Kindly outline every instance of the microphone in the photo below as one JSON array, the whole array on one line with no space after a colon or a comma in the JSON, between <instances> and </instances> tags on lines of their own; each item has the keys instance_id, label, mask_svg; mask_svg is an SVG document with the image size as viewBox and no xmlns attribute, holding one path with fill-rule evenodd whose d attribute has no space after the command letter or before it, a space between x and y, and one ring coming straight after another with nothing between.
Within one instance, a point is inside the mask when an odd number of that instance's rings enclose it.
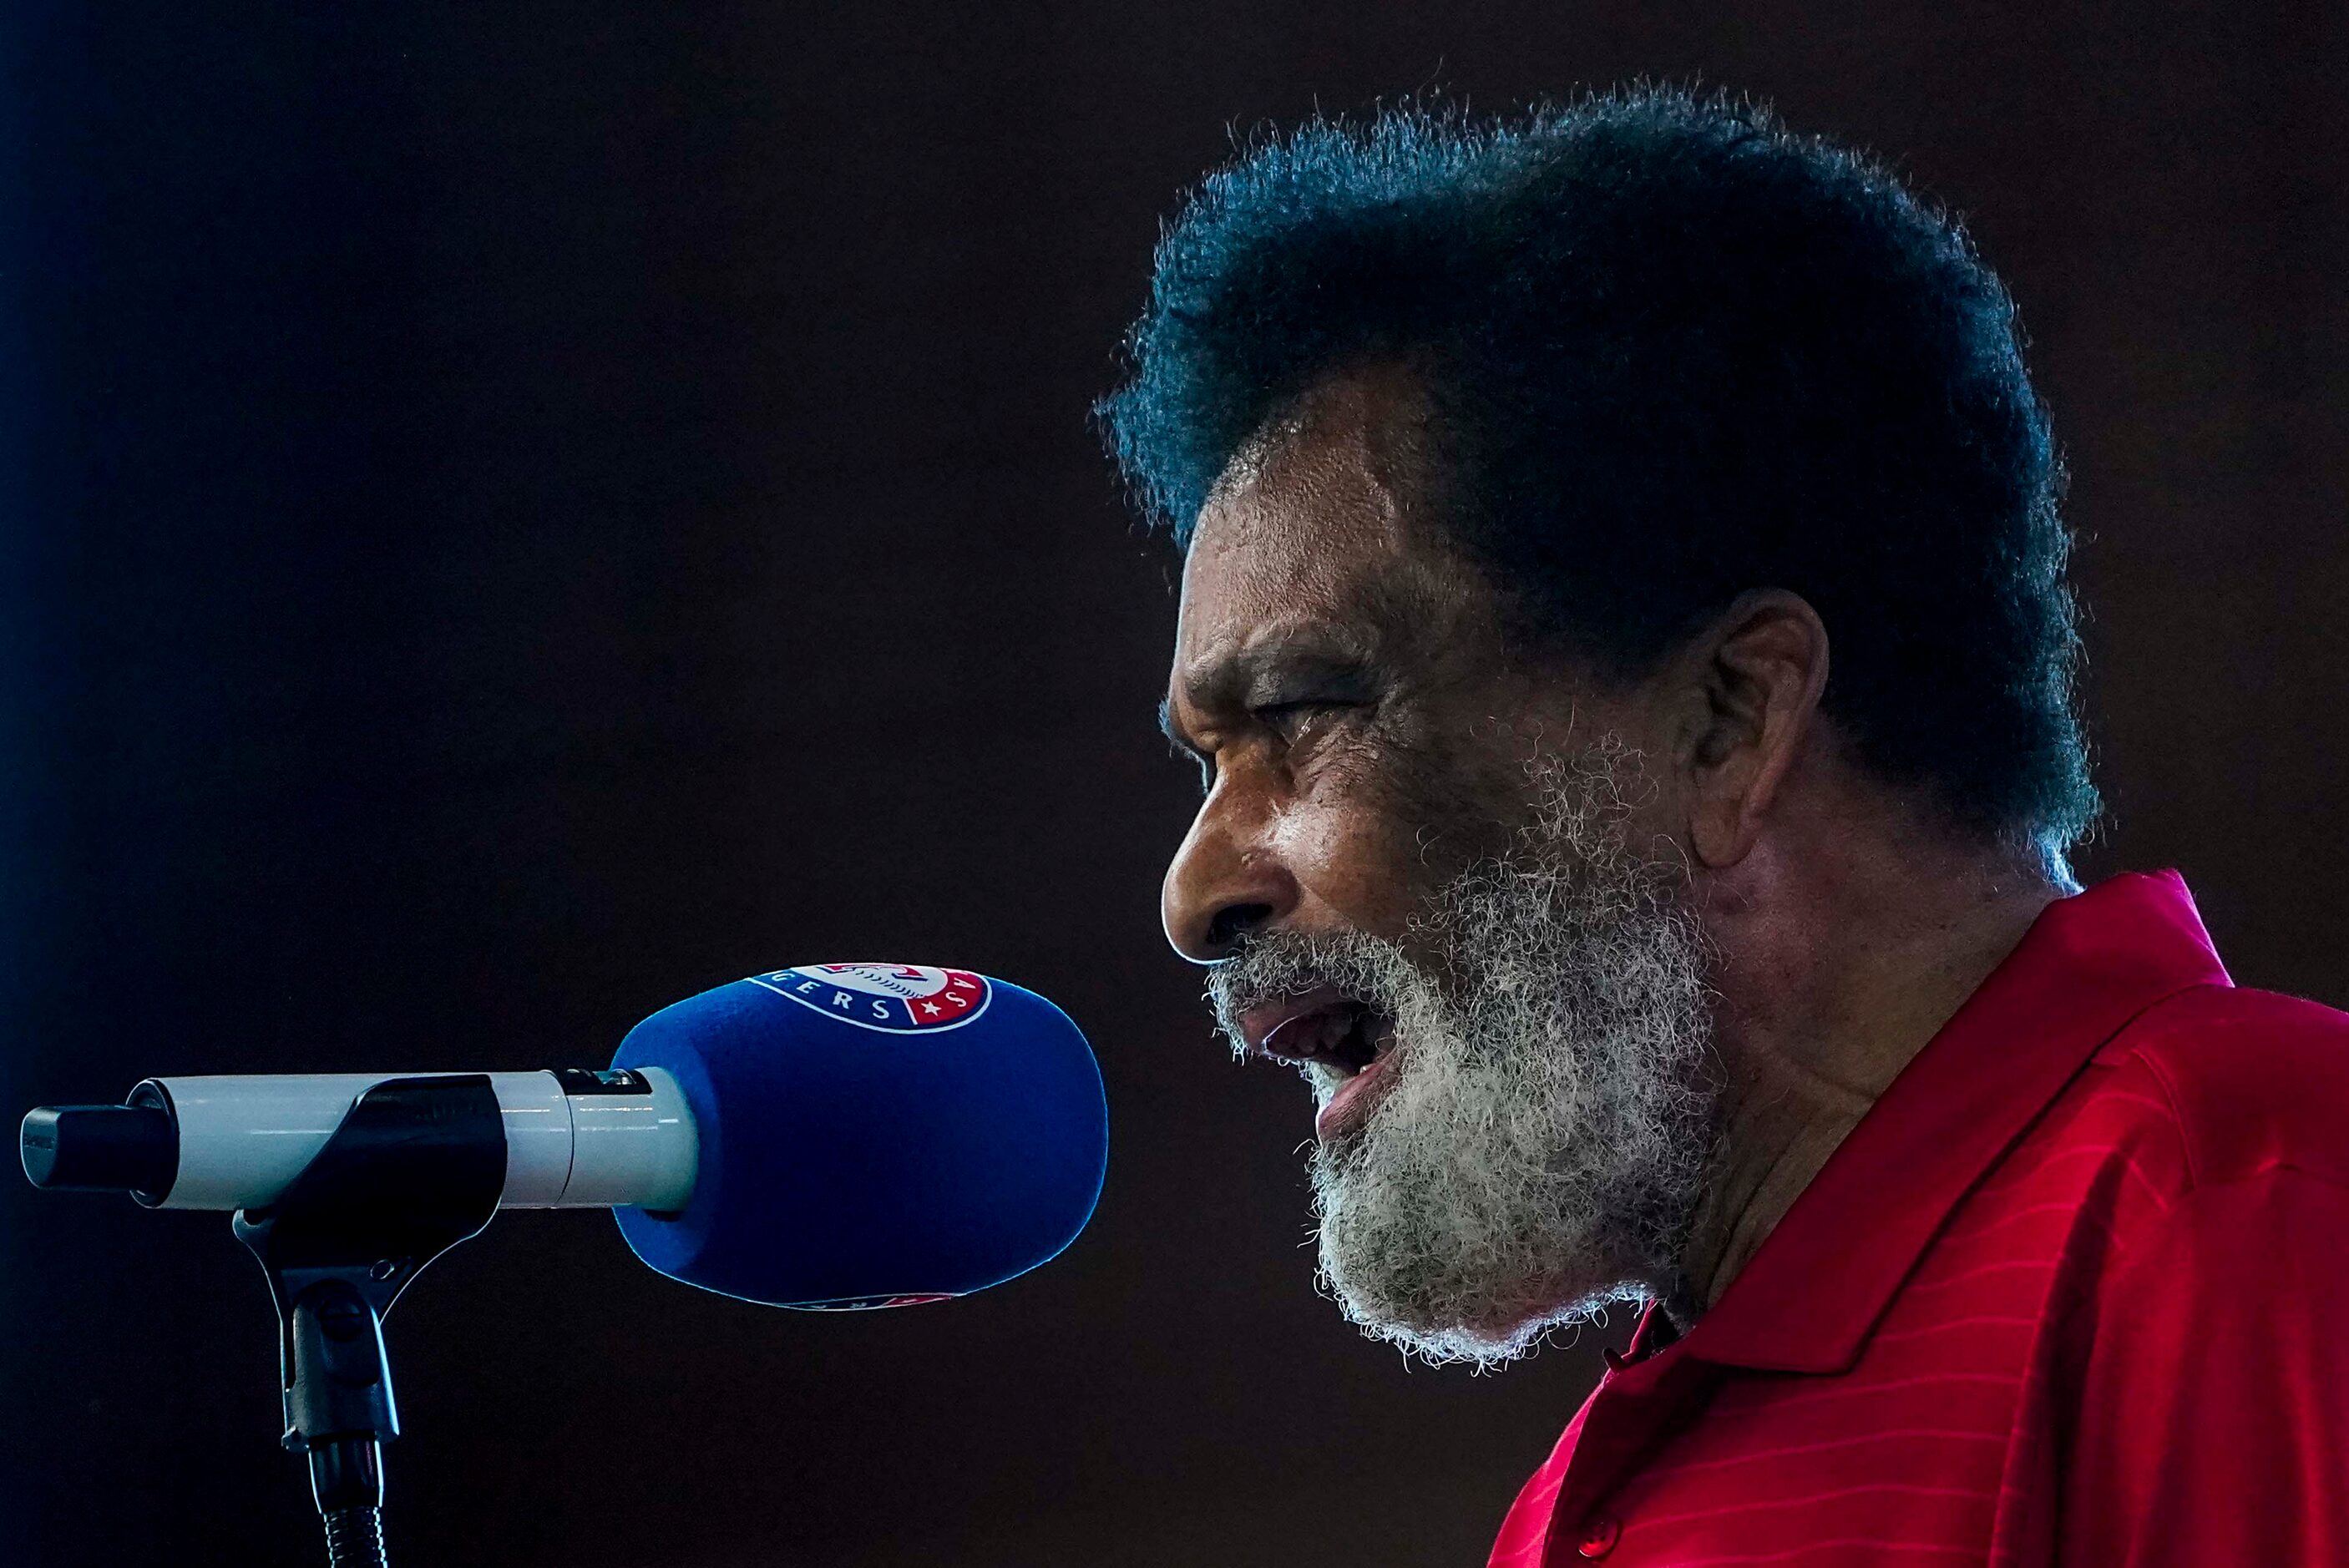
<instances>
[{"instance_id":1,"label":"microphone","mask_svg":"<svg viewBox=\"0 0 2349 1568\"><path fill-rule=\"evenodd\" d=\"M657 1011L626 1035L608 1068L465 1075L493 1093L502 1133L500 1208L613 1207L626 1243L651 1268L688 1284L755 1302L809 1309L885 1306L949 1298L1005 1281L1058 1255L1090 1219L1105 1174L1108 1116L1098 1064L1075 1024L1043 996L970 971L861 962L768 971ZM125 1191L148 1207L266 1212L307 1170L362 1097L421 1075L340 1074L150 1078L119 1106L38 1107L25 1118L20 1143L26 1173L38 1188Z\"/></svg>"}]
</instances>

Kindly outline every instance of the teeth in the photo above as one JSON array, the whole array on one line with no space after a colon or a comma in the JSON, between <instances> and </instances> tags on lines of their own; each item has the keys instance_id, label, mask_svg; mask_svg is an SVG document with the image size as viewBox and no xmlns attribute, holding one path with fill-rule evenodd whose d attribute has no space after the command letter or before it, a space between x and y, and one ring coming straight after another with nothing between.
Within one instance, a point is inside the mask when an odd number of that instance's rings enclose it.
<instances>
[{"instance_id":1,"label":"teeth","mask_svg":"<svg viewBox=\"0 0 2349 1568\"><path fill-rule=\"evenodd\" d=\"M1306 1060L1325 1057L1337 1050L1352 1025L1351 1014L1342 1011L1312 1013L1284 1021L1265 1038L1262 1047L1266 1054L1281 1059Z\"/></svg>"}]
</instances>

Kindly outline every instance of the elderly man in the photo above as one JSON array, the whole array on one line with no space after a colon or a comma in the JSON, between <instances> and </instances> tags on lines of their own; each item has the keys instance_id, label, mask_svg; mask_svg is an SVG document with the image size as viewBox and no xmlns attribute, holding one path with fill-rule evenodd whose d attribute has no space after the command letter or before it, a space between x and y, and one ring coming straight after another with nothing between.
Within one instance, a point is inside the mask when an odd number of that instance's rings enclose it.
<instances>
[{"instance_id":1,"label":"elderly man","mask_svg":"<svg viewBox=\"0 0 2349 1568\"><path fill-rule=\"evenodd\" d=\"M2082 892L2065 858L2096 810L2071 696L2077 655L2054 450L2002 290L1956 225L1875 163L1727 101L1643 89L1496 123L1412 110L1265 141L1205 183L1164 236L1127 385L1101 408L1124 471L1185 553L1165 728L1201 764L1206 796L1164 882L1164 918L1238 1050L1299 1067L1319 1103L1312 1174L1324 1275L1354 1321L1427 1358L1503 1362L1616 1300L1647 1303L1636 1332L1506 1519L1493 1563L2349 1563L2349 1017L2230 985L2176 875L2125 875Z\"/></svg>"}]
</instances>

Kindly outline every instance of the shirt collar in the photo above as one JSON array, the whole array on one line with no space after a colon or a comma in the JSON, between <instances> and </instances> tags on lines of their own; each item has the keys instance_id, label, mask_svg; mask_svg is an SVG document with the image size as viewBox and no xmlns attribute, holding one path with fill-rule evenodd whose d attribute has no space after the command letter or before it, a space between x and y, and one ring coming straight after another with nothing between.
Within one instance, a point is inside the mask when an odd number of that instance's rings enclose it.
<instances>
[{"instance_id":1,"label":"shirt collar","mask_svg":"<svg viewBox=\"0 0 2349 1568\"><path fill-rule=\"evenodd\" d=\"M1951 1212L2110 1037L2147 1007L2191 985L2230 984L2181 877L2168 872L2123 874L2046 907L2017 946L1913 1059L1847 1136L1722 1297L1680 1343L1686 1357L1760 1369L1827 1374L1849 1367L1892 1298Z\"/></svg>"}]
</instances>

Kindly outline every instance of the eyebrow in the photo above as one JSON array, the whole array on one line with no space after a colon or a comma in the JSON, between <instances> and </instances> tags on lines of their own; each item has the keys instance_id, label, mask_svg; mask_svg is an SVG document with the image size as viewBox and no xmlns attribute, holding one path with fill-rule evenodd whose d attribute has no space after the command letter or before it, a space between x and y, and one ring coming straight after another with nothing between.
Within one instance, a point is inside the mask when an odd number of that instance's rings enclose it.
<instances>
[{"instance_id":1,"label":"eyebrow","mask_svg":"<svg viewBox=\"0 0 2349 1568\"><path fill-rule=\"evenodd\" d=\"M1273 698L1280 687L1318 680L1358 680L1376 669L1376 660L1365 651L1325 636L1299 634L1268 641L1213 661L1184 685L1192 703L1204 707L1253 707ZM1174 716L1171 695L1158 703L1158 723L1163 735L1183 753L1204 759L1205 754L1184 732Z\"/></svg>"}]
</instances>

